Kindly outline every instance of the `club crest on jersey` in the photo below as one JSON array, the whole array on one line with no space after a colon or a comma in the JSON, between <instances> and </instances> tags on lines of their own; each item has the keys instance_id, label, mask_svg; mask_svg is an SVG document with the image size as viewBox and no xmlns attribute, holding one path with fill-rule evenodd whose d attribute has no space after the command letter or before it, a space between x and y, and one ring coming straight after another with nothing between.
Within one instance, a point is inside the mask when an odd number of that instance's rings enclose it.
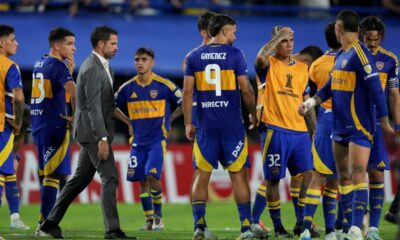
<instances>
[{"instance_id":1,"label":"club crest on jersey","mask_svg":"<svg viewBox=\"0 0 400 240\"><path fill-rule=\"evenodd\" d=\"M292 83L293 75L289 74L287 74L286 77L287 77L287 81L285 87L288 88L293 88Z\"/></svg>"},{"instance_id":2,"label":"club crest on jersey","mask_svg":"<svg viewBox=\"0 0 400 240\"><path fill-rule=\"evenodd\" d=\"M384 66L384 62L380 61L377 61L376 64L377 69L380 71L382 70Z\"/></svg>"},{"instance_id":3,"label":"club crest on jersey","mask_svg":"<svg viewBox=\"0 0 400 240\"><path fill-rule=\"evenodd\" d=\"M371 74L372 70L372 68L370 64L368 64L364 66L364 70L367 74Z\"/></svg>"},{"instance_id":4,"label":"club crest on jersey","mask_svg":"<svg viewBox=\"0 0 400 240\"><path fill-rule=\"evenodd\" d=\"M345 68L345 67L347 64L348 60L346 59L344 59L341 64L341 67L344 68Z\"/></svg>"},{"instance_id":5,"label":"club crest on jersey","mask_svg":"<svg viewBox=\"0 0 400 240\"><path fill-rule=\"evenodd\" d=\"M127 175L130 177L133 177L135 173L135 169L128 169Z\"/></svg>"},{"instance_id":6,"label":"club crest on jersey","mask_svg":"<svg viewBox=\"0 0 400 240\"><path fill-rule=\"evenodd\" d=\"M157 97L158 93L158 91L156 90L151 90L150 93L151 98L154 99Z\"/></svg>"}]
</instances>

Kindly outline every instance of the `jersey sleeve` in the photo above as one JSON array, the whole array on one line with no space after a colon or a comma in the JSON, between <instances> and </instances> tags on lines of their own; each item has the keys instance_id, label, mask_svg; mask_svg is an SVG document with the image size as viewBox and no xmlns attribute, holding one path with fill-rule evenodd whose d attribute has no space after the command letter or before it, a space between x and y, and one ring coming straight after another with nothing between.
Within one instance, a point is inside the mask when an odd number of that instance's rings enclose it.
<instances>
[{"instance_id":1,"label":"jersey sleeve","mask_svg":"<svg viewBox=\"0 0 400 240\"><path fill-rule=\"evenodd\" d=\"M325 85L319 90L318 89L317 93L314 95L317 96L321 99L321 103L326 101L327 100L332 97L332 93L331 88L332 77L329 77L329 79Z\"/></svg>"},{"instance_id":2,"label":"jersey sleeve","mask_svg":"<svg viewBox=\"0 0 400 240\"><path fill-rule=\"evenodd\" d=\"M193 55L191 52L186 58L185 60L184 75L191 76L195 77L194 76L194 71L192 61Z\"/></svg>"},{"instance_id":3,"label":"jersey sleeve","mask_svg":"<svg viewBox=\"0 0 400 240\"><path fill-rule=\"evenodd\" d=\"M23 88L21 76L19 69L16 64L13 64L9 69L6 76L6 83L9 90L10 88L10 91L16 88Z\"/></svg>"},{"instance_id":4,"label":"jersey sleeve","mask_svg":"<svg viewBox=\"0 0 400 240\"><path fill-rule=\"evenodd\" d=\"M387 80L388 78L387 84L387 88L391 89L394 88L398 88L399 86L399 78L398 74L399 70L399 65L398 60L396 56L393 56L392 59L393 59L393 63L391 68L390 69L388 73L388 75Z\"/></svg>"},{"instance_id":5,"label":"jersey sleeve","mask_svg":"<svg viewBox=\"0 0 400 240\"><path fill-rule=\"evenodd\" d=\"M254 66L256 74L258 77L261 84L264 84L266 81L266 76L269 68L269 64L267 67L262 69L258 68L255 66Z\"/></svg>"},{"instance_id":6,"label":"jersey sleeve","mask_svg":"<svg viewBox=\"0 0 400 240\"><path fill-rule=\"evenodd\" d=\"M55 77L60 85L64 86L65 83L69 81L73 81L73 79L70 73L69 74L69 70L67 67L64 62L57 62L57 66L58 72L57 70L56 75Z\"/></svg>"},{"instance_id":7,"label":"jersey sleeve","mask_svg":"<svg viewBox=\"0 0 400 240\"><path fill-rule=\"evenodd\" d=\"M307 82L305 89L303 93L303 96L309 95L311 91L309 84Z\"/></svg>"},{"instance_id":8,"label":"jersey sleeve","mask_svg":"<svg viewBox=\"0 0 400 240\"><path fill-rule=\"evenodd\" d=\"M375 64L370 64L374 62L370 53L361 46L357 47L356 45L355 50L356 53L352 59L357 76L357 78L361 77L363 80L371 95L374 103L377 109L378 114L376 115L380 118L388 115L388 111L385 96L383 92L378 72Z\"/></svg>"},{"instance_id":9,"label":"jersey sleeve","mask_svg":"<svg viewBox=\"0 0 400 240\"><path fill-rule=\"evenodd\" d=\"M126 94L126 88L128 87L124 86L123 86L118 89L118 90L115 94L115 102L117 107L120 108L124 107L124 104L126 104L125 96Z\"/></svg>"},{"instance_id":10,"label":"jersey sleeve","mask_svg":"<svg viewBox=\"0 0 400 240\"><path fill-rule=\"evenodd\" d=\"M182 92L180 88L178 87L177 86L174 90L169 89L170 94L169 99L170 97L170 101L174 102L176 105L180 106L182 102Z\"/></svg>"},{"instance_id":11,"label":"jersey sleeve","mask_svg":"<svg viewBox=\"0 0 400 240\"><path fill-rule=\"evenodd\" d=\"M235 75L238 76L247 75L248 72L247 67L247 66L244 54L241 50L238 50L237 53L237 60L235 68Z\"/></svg>"}]
</instances>

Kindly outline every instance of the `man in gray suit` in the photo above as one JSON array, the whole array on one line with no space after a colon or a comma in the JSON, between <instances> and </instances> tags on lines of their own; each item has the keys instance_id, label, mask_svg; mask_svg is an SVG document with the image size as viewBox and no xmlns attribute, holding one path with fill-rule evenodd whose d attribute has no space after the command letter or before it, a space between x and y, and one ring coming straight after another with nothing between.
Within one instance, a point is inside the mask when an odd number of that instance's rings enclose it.
<instances>
[{"instance_id":1,"label":"man in gray suit","mask_svg":"<svg viewBox=\"0 0 400 240\"><path fill-rule=\"evenodd\" d=\"M130 127L129 119L118 109L114 105L115 100L113 90L113 73L108 64L108 60L112 58L117 51L118 38L116 30L105 26L95 28L91 35L91 40L93 51L80 68L77 79L76 108L76 114L74 120L74 135L81 146L77 168L74 176L65 186L59 196L54 207L50 213L47 220L41 225L40 230L49 235L55 238L62 238L62 232L58 225L63 217L69 205L75 198L91 181L96 171L98 172L102 180L101 195L101 204L106 232L105 239L136 239L127 237L120 227L119 218L116 203L116 192L118 184L118 175L113 153L111 148L114 132L114 117L118 118Z\"/></svg>"}]
</instances>

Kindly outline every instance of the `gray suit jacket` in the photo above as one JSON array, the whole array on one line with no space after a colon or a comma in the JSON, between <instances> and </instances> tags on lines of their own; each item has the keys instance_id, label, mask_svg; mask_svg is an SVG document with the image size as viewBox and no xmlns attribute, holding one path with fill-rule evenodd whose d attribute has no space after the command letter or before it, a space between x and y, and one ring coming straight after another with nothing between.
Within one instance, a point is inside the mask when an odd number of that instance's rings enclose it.
<instances>
[{"instance_id":1,"label":"gray suit jacket","mask_svg":"<svg viewBox=\"0 0 400 240\"><path fill-rule=\"evenodd\" d=\"M103 137L108 137L109 141L112 141L114 134L114 116L115 102L113 90L109 80L108 74L102 65L99 58L95 54L91 53L88 58L85 59L79 70L76 86L76 110L74 122L74 137L81 143L96 143ZM110 67L110 72L113 79L114 79L114 75Z\"/></svg>"}]
</instances>

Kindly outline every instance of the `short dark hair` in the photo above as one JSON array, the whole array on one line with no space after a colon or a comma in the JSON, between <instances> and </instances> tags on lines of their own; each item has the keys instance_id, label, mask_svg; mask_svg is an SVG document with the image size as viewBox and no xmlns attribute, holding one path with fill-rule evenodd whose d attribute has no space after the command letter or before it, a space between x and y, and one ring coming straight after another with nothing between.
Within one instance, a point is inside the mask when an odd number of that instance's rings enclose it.
<instances>
[{"instance_id":1,"label":"short dark hair","mask_svg":"<svg viewBox=\"0 0 400 240\"><path fill-rule=\"evenodd\" d=\"M378 31L382 38L383 39L385 32L385 26L382 20L379 18L375 16L370 16L366 17L361 21L360 28L362 36L367 31Z\"/></svg>"},{"instance_id":2,"label":"short dark hair","mask_svg":"<svg viewBox=\"0 0 400 240\"><path fill-rule=\"evenodd\" d=\"M2 25L1 23L0 28L0 37L8 36L14 33L15 31L15 30L12 26L6 25Z\"/></svg>"},{"instance_id":3,"label":"short dark hair","mask_svg":"<svg viewBox=\"0 0 400 240\"><path fill-rule=\"evenodd\" d=\"M335 24L334 22L330 22L325 28L325 38L329 48L336 50L340 48L341 47L341 43L338 42L337 39L335 32Z\"/></svg>"},{"instance_id":4,"label":"short dark hair","mask_svg":"<svg viewBox=\"0 0 400 240\"><path fill-rule=\"evenodd\" d=\"M212 16L210 20L209 27L209 31L211 36L214 37L219 34L223 27L227 25L237 25L237 23L234 19L227 15L223 14L217 14L213 16Z\"/></svg>"},{"instance_id":5,"label":"short dark hair","mask_svg":"<svg viewBox=\"0 0 400 240\"><path fill-rule=\"evenodd\" d=\"M314 61L322 55L323 55L323 51L317 46L313 45L310 45L304 48L300 51L300 54L308 54L312 59L312 61Z\"/></svg>"},{"instance_id":6,"label":"short dark hair","mask_svg":"<svg viewBox=\"0 0 400 240\"><path fill-rule=\"evenodd\" d=\"M111 28L107 26L99 26L95 28L91 34L91 43L93 48L95 48L97 45L99 41L105 41L109 40L111 35L118 35L118 32L114 29Z\"/></svg>"},{"instance_id":7,"label":"short dark hair","mask_svg":"<svg viewBox=\"0 0 400 240\"><path fill-rule=\"evenodd\" d=\"M354 11L346 9L347 10L342 10L341 13L340 11L336 17L336 21L340 20L343 22L344 30L347 32L358 32L359 30L359 15Z\"/></svg>"},{"instance_id":8,"label":"short dark hair","mask_svg":"<svg viewBox=\"0 0 400 240\"><path fill-rule=\"evenodd\" d=\"M65 37L74 36L76 35L71 31L70 30L65 28L60 27L58 28L54 28L54 29L50 31L48 39L50 46L51 46L56 42L63 41Z\"/></svg>"},{"instance_id":9,"label":"short dark hair","mask_svg":"<svg viewBox=\"0 0 400 240\"><path fill-rule=\"evenodd\" d=\"M203 14L199 16L198 21L198 31L200 32L202 30L208 30L210 19L217 13L208 11Z\"/></svg>"},{"instance_id":10,"label":"short dark hair","mask_svg":"<svg viewBox=\"0 0 400 240\"><path fill-rule=\"evenodd\" d=\"M136 56L137 55L147 54L148 55L154 59L155 58L155 54L153 50L150 48L144 47L140 47L142 48L139 48L136 50L134 55Z\"/></svg>"}]
</instances>

